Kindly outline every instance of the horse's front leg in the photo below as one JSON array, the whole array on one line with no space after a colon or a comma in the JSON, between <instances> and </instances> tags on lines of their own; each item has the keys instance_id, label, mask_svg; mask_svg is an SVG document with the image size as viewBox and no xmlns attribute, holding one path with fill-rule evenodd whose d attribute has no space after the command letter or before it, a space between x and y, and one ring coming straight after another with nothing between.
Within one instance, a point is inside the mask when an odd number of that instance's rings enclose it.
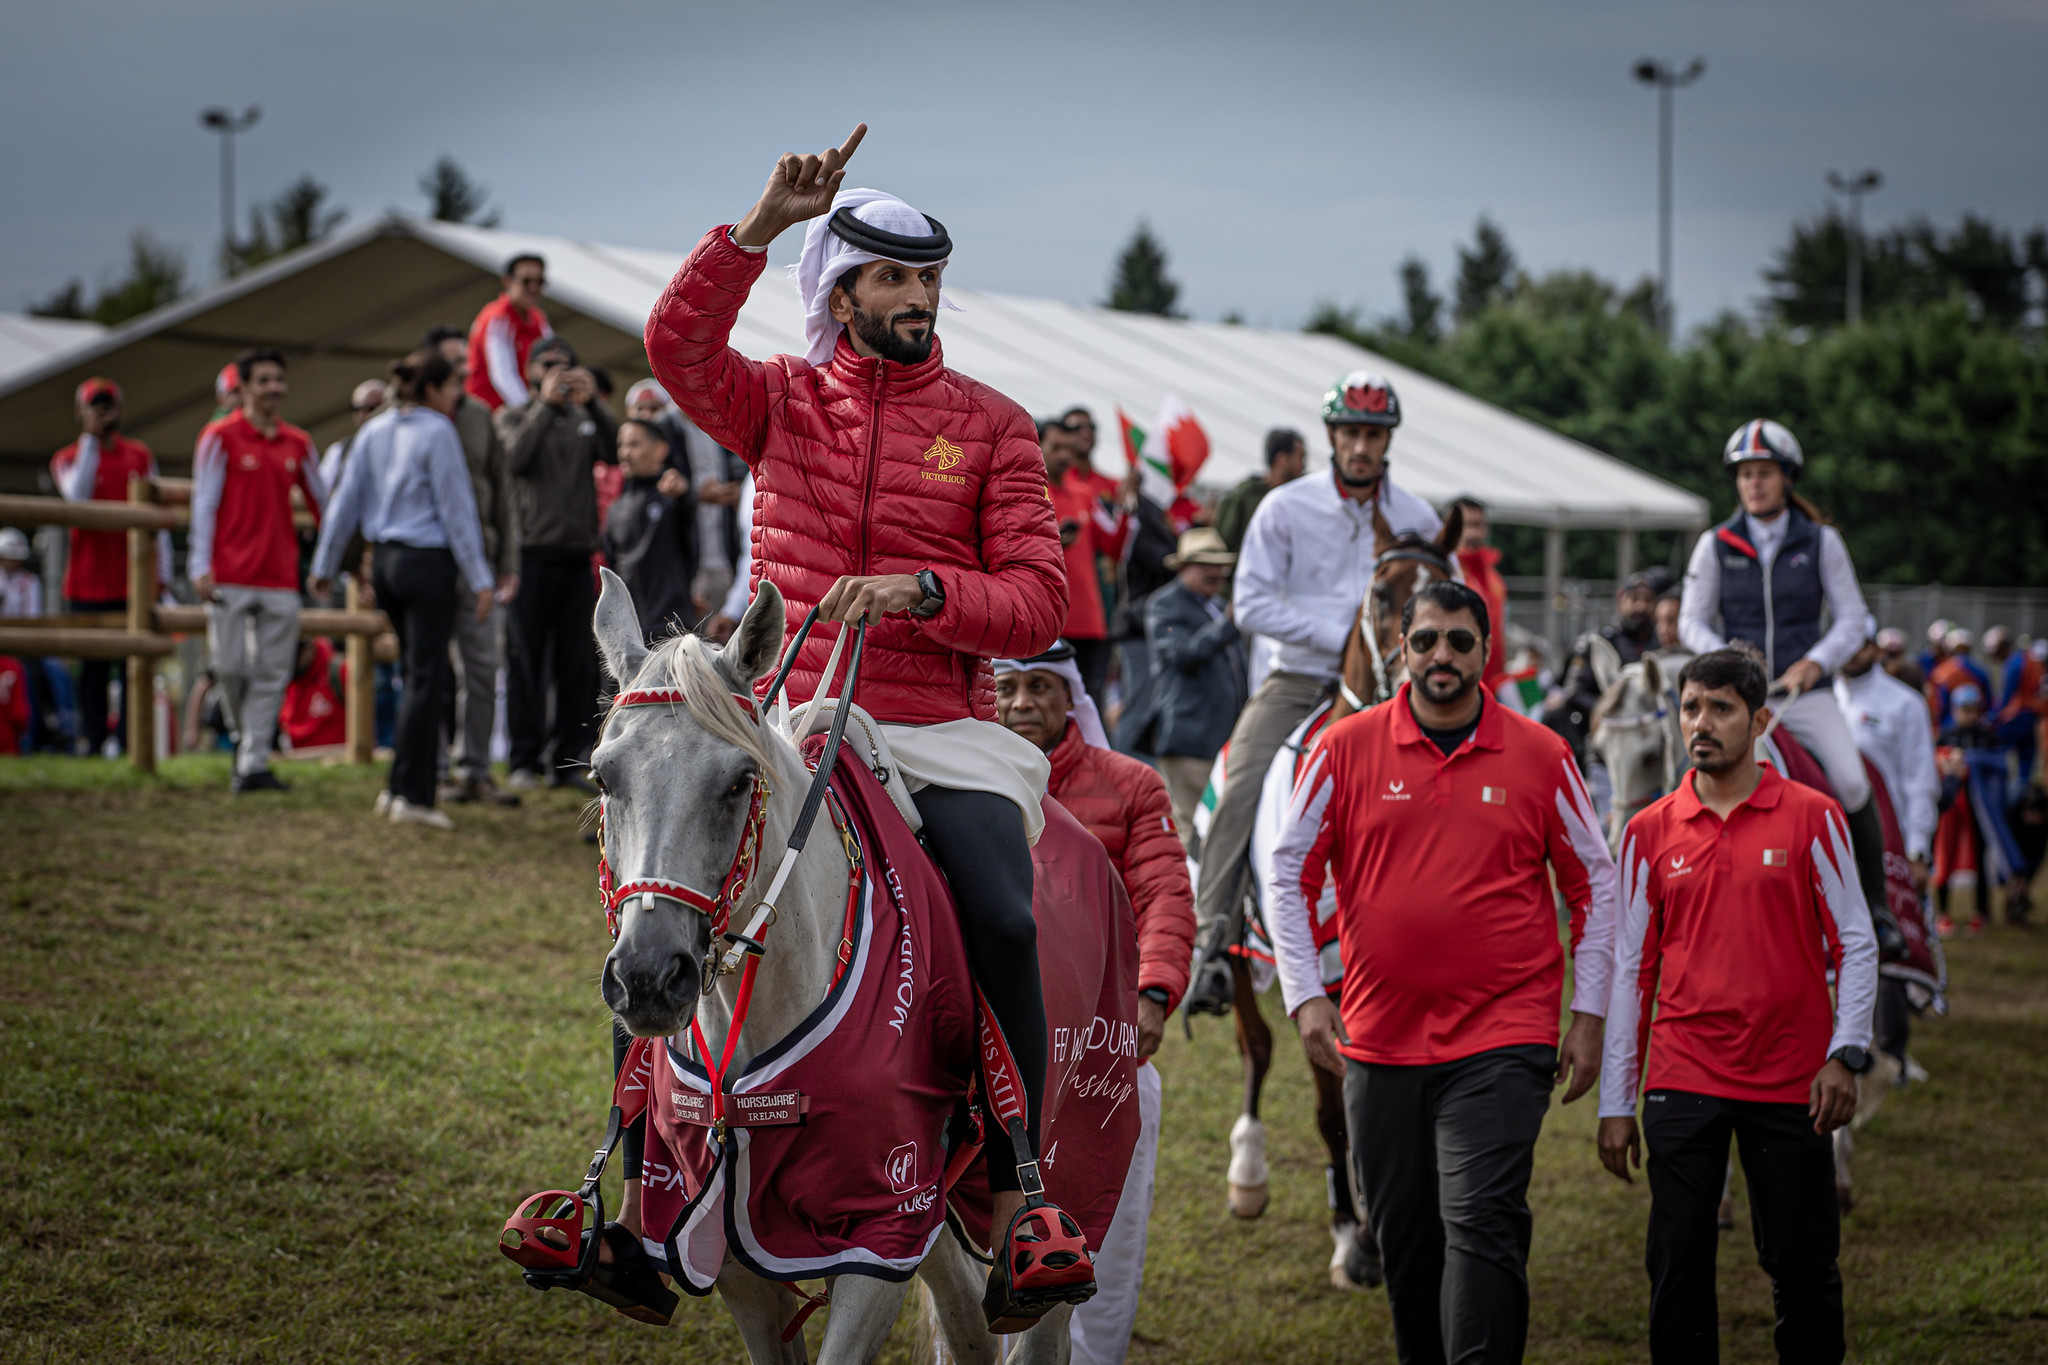
<instances>
[{"instance_id":1,"label":"horse's front leg","mask_svg":"<svg viewBox=\"0 0 2048 1365\"><path fill-rule=\"evenodd\" d=\"M831 1282L832 1303L819 1357L820 1365L867 1365L876 1358L894 1326L909 1286L909 1281L888 1281L865 1275L841 1275Z\"/></svg>"},{"instance_id":2,"label":"horse's front leg","mask_svg":"<svg viewBox=\"0 0 2048 1365\"><path fill-rule=\"evenodd\" d=\"M936 1356L947 1365L992 1365L999 1360L998 1342L987 1330L987 1321L981 1302L987 1279L987 1269L970 1257L950 1230L940 1237L919 1268L918 1276L925 1286L932 1327L940 1349Z\"/></svg>"},{"instance_id":3,"label":"horse's front leg","mask_svg":"<svg viewBox=\"0 0 2048 1365\"><path fill-rule=\"evenodd\" d=\"M751 1365L803 1365L807 1358L806 1345L801 1333L788 1343L781 1340L782 1329L800 1303L781 1283L761 1278L728 1257L715 1285L743 1340Z\"/></svg>"},{"instance_id":4,"label":"horse's front leg","mask_svg":"<svg viewBox=\"0 0 2048 1365\"><path fill-rule=\"evenodd\" d=\"M1070 1320L1075 1307L1070 1304L1061 1304L1048 1311L1036 1326L1014 1339L1008 1365L1069 1365L1071 1350Z\"/></svg>"},{"instance_id":5,"label":"horse's front leg","mask_svg":"<svg viewBox=\"0 0 2048 1365\"><path fill-rule=\"evenodd\" d=\"M1344 1289L1378 1286L1383 1280L1382 1260L1360 1196L1355 1191L1350 1162L1342 1079L1318 1067L1310 1066L1316 1087L1315 1118L1329 1158L1326 1176L1334 1248L1329 1268L1332 1286Z\"/></svg>"},{"instance_id":6,"label":"horse's front leg","mask_svg":"<svg viewBox=\"0 0 2048 1365\"><path fill-rule=\"evenodd\" d=\"M1243 1108L1230 1133L1231 1160L1227 1174L1227 1195L1230 1211L1238 1217L1256 1218L1264 1212L1269 1201L1269 1170L1265 1156L1264 1128L1258 1112L1263 1085L1270 1068L1273 1040L1271 1029L1262 1016L1246 958L1233 956L1230 963L1234 990L1233 1006L1236 1036L1244 1067Z\"/></svg>"}]
</instances>

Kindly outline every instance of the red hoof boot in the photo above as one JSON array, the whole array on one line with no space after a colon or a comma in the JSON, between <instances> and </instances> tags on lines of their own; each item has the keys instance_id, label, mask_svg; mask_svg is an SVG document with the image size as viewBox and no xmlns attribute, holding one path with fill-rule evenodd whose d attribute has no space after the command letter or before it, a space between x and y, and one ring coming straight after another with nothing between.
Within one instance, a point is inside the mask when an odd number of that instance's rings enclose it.
<instances>
[{"instance_id":1,"label":"red hoof boot","mask_svg":"<svg viewBox=\"0 0 2048 1365\"><path fill-rule=\"evenodd\" d=\"M1094 1268L1084 1237L1076 1223L1055 1205L1041 1201L1023 1206L1012 1219L996 1249L983 1303L991 1333L1002 1335L1026 1331L1056 1304L1086 1302L1096 1291Z\"/></svg>"}]
</instances>

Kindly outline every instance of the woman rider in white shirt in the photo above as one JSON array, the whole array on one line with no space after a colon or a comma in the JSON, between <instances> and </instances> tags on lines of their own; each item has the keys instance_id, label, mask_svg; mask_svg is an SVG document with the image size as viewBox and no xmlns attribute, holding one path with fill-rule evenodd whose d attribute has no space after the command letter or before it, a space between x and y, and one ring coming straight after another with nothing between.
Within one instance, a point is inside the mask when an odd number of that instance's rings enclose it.
<instances>
[{"instance_id":1,"label":"woman rider in white shirt","mask_svg":"<svg viewBox=\"0 0 2048 1365\"><path fill-rule=\"evenodd\" d=\"M1729 438L1722 458L1734 476L1739 505L1733 517L1699 538L1686 574L1679 625L1683 646L1701 654L1740 641L1762 652L1774 695L1789 693L1789 699L1774 707L1784 727L1821 764L1847 816L1865 897L1871 908L1882 959L1894 960L1905 947L1888 905L1884 881L1882 828L1857 744L1827 682L1863 643L1867 610L1845 542L1825 514L1793 489L1803 469L1803 451L1789 430L1772 420L1748 421ZM1824 609L1833 619L1824 630Z\"/></svg>"}]
</instances>

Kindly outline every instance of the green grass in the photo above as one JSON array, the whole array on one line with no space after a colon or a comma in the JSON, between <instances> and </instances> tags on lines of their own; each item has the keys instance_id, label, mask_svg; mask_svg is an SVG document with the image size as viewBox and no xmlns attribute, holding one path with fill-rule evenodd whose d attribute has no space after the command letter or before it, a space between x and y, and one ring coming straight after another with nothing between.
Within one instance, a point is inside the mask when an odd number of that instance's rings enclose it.
<instances>
[{"instance_id":1,"label":"green grass","mask_svg":"<svg viewBox=\"0 0 2048 1365\"><path fill-rule=\"evenodd\" d=\"M742 1353L716 1302L686 1304L672 1336L630 1323L584 1297L527 1292L492 1243L517 1195L577 1178L602 1115L608 1025L593 984L606 941L594 894L594 852L575 838L578 801L554 792L513 811L458 810L452 837L372 822L373 772L284 764L297 789L281 797L230 797L224 757L175 759L154 779L113 763L0 762L0 1318L0 1361L729 1361ZM1843 1231L1853 1358L1866 1361L2048 1361L2048 941L2015 930L1952 945L1957 1009L1915 1040L1933 1081L1893 1098L1860 1139L1858 1208ZM1255 1223L1228 1217L1221 1182L1239 1069L1225 1029L1208 1020L1191 1046L1173 1030L1161 1055L1167 1114L1145 1297L1132 1359L1185 1362L1392 1360L1385 1296L1327 1289L1321 1153L1310 1120L1308 1076L1284 1024L1266 1108L1274 1172L1272 1209ZM1531 1360L1630 1361L1645 1359L1644 1186L1622 1187L1596 1167L1591 1100L1551 1112L1535 1170ZM1768 1286L1756 1269L1745 1224L1723 1240L1724 1359L1770 1360Z\"/></svg>"}]
</instances>

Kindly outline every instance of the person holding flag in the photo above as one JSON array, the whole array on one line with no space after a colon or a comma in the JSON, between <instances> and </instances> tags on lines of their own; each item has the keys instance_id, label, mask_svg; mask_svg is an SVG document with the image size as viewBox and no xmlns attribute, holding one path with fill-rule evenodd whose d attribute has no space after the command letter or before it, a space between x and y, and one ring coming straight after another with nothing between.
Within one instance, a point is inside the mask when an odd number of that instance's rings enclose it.
<instances>
[{"instance_id":1,"label":"person holding flag","mask_svg":"<svg viewBox=\"0 0 2048 1365\"><path fill-rule=\"evenodd\" d=\"M1278 647L1275 661L1230 732L1226 779L1203 840L1197 894L1199 962L1185 1002L1189 1013L1228 1013L1234 993L1225 950L1239 935L1251 836L1266 772L1285 737L1307 717L1339 675L1345 639L1375 572L1375 516L1382 516L1395 535L1437 536L1443 524L1428 502L1393 485L1387 474L1388 451L1402 415L1396 393L1384 376L1360 369L1341 377L1326 395L1322 412L1333 453L1328 476L1302 478L1274 489L1261 501L1249 524L1236 568L1232 607L1239 630L1267 637Z\"/></svg>"}]
</instances>

